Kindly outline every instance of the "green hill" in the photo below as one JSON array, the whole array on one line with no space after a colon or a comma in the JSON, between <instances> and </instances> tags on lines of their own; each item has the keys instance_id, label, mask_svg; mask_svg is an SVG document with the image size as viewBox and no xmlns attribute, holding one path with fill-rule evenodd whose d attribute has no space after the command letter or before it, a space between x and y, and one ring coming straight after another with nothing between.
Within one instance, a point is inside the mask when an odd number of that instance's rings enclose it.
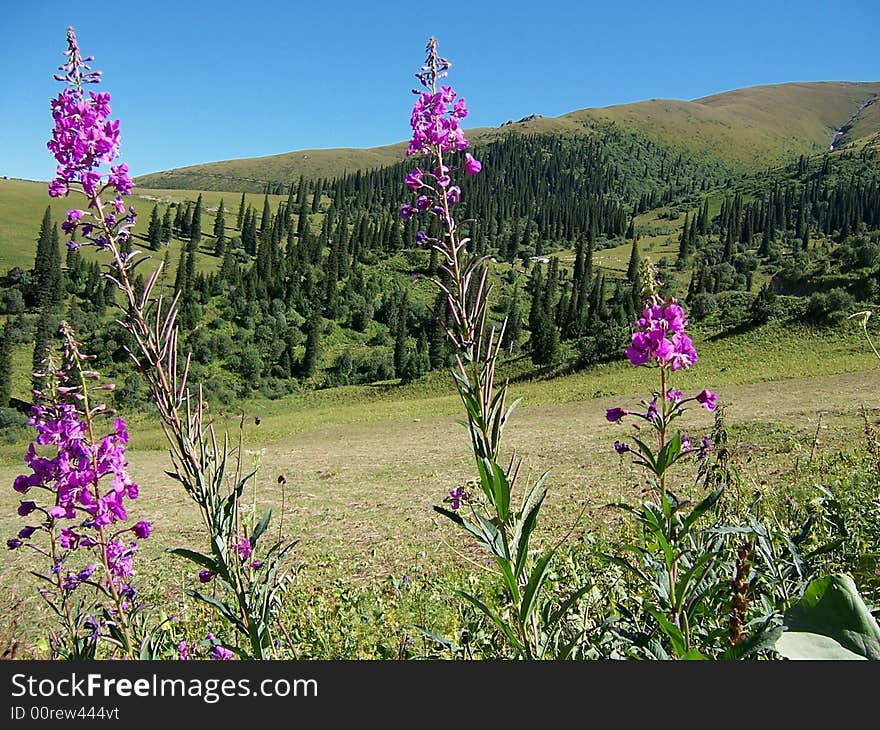
<instances>
[{"instance_id":1,"label":"green hill","mask_svg":"<svg viewBox=\"0 0 880 730\"><path fill-rule=\"evenodd\" d=\"M835 131L848 123L863 103L880 96L880 82L814 82L758 86L726 92L691 101L657 99L595 109L584 109L553 118L534 115L493 128L479 128L467 132L475 144L485 144L509 134L555 134L565 136L589 135L613 125L620 130L642 136L657 144L741 171L757 170L783 163L799 155L817 153L828 149ZM175 188L209 190L264 190L269 183L287 183L298 178L332 177L347 172L380 168L401 161L405 155L404 142L370 149L342 149L304 150L265 157L214 162L140 176L137 184L151 188ZM880 130L880 105L872 104L858 116L842 142L855 142Z\"/></svg>"}]
</instances>

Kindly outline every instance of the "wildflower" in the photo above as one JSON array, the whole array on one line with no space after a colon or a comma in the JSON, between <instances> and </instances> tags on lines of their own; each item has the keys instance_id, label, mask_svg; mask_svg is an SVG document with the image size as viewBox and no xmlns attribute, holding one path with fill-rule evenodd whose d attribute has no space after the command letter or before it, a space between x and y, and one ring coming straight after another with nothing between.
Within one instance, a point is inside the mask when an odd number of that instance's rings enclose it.
<instances>
[{"instance_id":1,"label":"wildflower","mask_svg":"<svg viewBox=\"0 0 880 730\"><path fill-rule=\"evenodd\" d=\"M466 162L465 163L464 168L467 175L472 176L478 174L482 168L482 163L476 159L469 153L465 153Z\"/></svg>"},{"instance_id":2,"label":"wildflower","mask_svg":"<svg viewBox=\"0 0 880 730\"><path fill-rule=\"evenodd\" d=\"M464 486L458 486L449 492L452 511L453 510L458 510L462 502L468 502L470 497Z\"/></svg>"},{"instance_id":3,"label":"wildflower","mask_svg":"<svg viewBox=\"0 0 880 730\"><path fill-rule=\"evenodd\" d=\"M621 455L630 451L631 450L630 446L626 443L619 441L615 441L614 446L616 452Z\"/></svg>"},{"instance_id":4,"label":"wildflower","mask_svg":"<svg viewBox=\"0 0 880 730\"><path fill-rule=\"evenodd\" d=\"M211 658L216 660L227 661L234 660L234 655L232 651L223 647L219 645L214 645L210 653Z\"/></svg>"},{"instance_id":5,"label":"wildflower","mask_svg":"<svg viewBox=\"0 0 880 730\"><path fill-rule=\"evenodd\" d=\"M189 658L189 648L186 641L180 641L177 648L178 652L178 660L183 661L187 661Z\"/></svg>"},{"instance_id":6,"label":"wildflower","mask_svg":"<svg viewBox=\"0 0 880 730\"><path fill-rule=\"evenodd\" d=\"M406 176L405 181L406 186L411 190L415 191L424 186L424 183L422 179L424 173L418 166Z\"/></svg>"},{"instance_id":7,"label":"wildflower","mask_svg":"<svg viewBox=\"0 0 880 730\"><path fill-rule=\"evenodd\" d=\"M617 407L607 409L606 414L606 419L610 422L616 422L620 421L623 417L629 414L629 411L625 409Z\"/></svg>"},{"instance_id":8,"label":"wildflower","mask_svg":"<svg viewBox=\"0 0 880 730\"><path fill-rule=\"evenodd\" d=\"M235 548L241 560L246 560L251 557L252 547L250 540L244 536L240 536L235 543Z\"/></svg>"},{"instance_id":9,"label":"wildflower","mask_svg":"<svg viewBox=\"0 0 880 730\"><path fill-rule=\"evenodd\" d=\"M20 516L27 516L37 509L36 503L32 501L22 501L19 506L17 511Z\"/></svg>"},{"instance_id":10,"label":"wildflower","mask_svg":"<svg viewBox=\"0 0 880 730\"><path fill-rule=\"evenodd\" d=\"M149 538L151 531L151 522L145 521L142 520L136 523L132 529L138 539L145 539Z\"/></svg>"},{"instance_id":11,"label":"wildflower","mask_svg":"<svg viewBox=\"0 0 880 730\"><path fill-rule=\"evenodd\" d=\"M200 583L207 583L211 581L214 575L212 571L208 569L204 569L198 572L198 576Z\"/></svg>"},{"instance_id":12,"label":"wildflower","mask_svg":"<svg viewBox=\"0 0 880 730\"><path fill-rule=\"evenodd\" d=\"M717 394L713 393L707 389L703 389L696 397L696 401L705 407L710 412L715 410L716 404Z\"/></svg>"},{"instance_id":13,"label":"wildflower","mask_svg":"<svg viewBox=\"0 0 880 730\"><path fill-rule=\"evenodd\" d=\"M682 401L684 397L684 393L680 390L671 390L667 392L667 400L672 403L676 404Z\"/></svg>"}]
</instances>

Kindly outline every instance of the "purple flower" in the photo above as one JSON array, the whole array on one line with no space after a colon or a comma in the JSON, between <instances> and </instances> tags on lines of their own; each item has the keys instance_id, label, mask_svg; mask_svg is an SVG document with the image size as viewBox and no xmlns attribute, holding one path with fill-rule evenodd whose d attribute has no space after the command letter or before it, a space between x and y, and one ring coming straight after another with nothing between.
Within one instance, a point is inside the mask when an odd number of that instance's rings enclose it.
<instances>
[{"instance_id":1,"label":"purple flower","mask_svg":"<svg viewBox=\"0 0 880 730\"><path fill-rule=\"evenodd\" d=\"M263 562L258 560L255 560L251 562L251 568L256 570L257 569L261 568L263 564Z\"/></svg>"},{"instance_id":2,"label":"purple flower","mask_svg":"<svg viewBox=\"0 0 880 730\"><path fill-rule=\"evenodd\" d=\"M466 159L464 167L466 174L472 176L478 174L482 168L482 163L476 159L469 153L465 153L465 157Z\"/></svg>"},{"instance_id":3,"label":"purple flower","mask_svg":"<svg viewBox=\"0 0 880 730\"><path fill-rule=\"evenodd\" d=\"M701 445L699 450L698 457L700 459L704 459L712 447L712 443L709 436L704 436L701 441Z\"/></svg>"},{"instance_id":4,"label":"purple flower","mask_svg":"<svg viewBox=\"0 0 880 730\"><path fill-rule=\"evenodd\" d=\"M607 409L606 414L606 419L610 422L616 422L620 421L623 417L629 414L629 411L625 409L617 407Z\"/></svg>"},{"instance_id":5,"label":"purple flower","mask_svg":"<svg viewBox=\"0 0 880 730\"><path fill-rule=\"evenodd\" d=\"M651 304L644 309L642 315L636 322L637 330L632 335L631 346L626 349L626 355L632 364L638 366L653 361L660 365L668 365L672 371L682 368L688 369L698 358L691 339L683 332L688 323L682 307L673 301L666 304Z\"/></svg>"},{"instance_id":6,"label":"purple flower","mask_svg":"<svg viewBox=\"0 0 880 730\"><path fill-rule=\"evenodd\" d=\"M418 209L410 204L403 204L400 209L400 215L403 220L408 220L414 217L418 213Z\"/></svg>"},{"instance_id":7,"label":"purple flower","mask_svg":"<svg viewBox=\"0 0 880 730\"><path fill-rule=\"evenodd\" d=\"M421 169L417 167L406 176L405 181L406 186L411 190L414 191L424 186L424 183L421 177L425 174Z\"/></svg>"},{"instance_id":8,"label":"purple flower","mask_svg":"<svg viewBox=\"0 0 880 730\"><path fill-rule=\"evenodd\" d=\"M657 408L656 398L649 403L646 415L646 420L653 422L657 422L659 415Z\"/></svg>"},{"instance_id":9,"label":"purple flower","mask_svg":"<svg viewBox=\"0 0 880 730\"><path fill-rule=\"evenodd\" d=\"M17 511L20 516L26 516L30 514L37 509L36 503L32 501L22 501L19 506Z\"/></svg>"},{"instance_id":10,"label":"purple flower","mask_svg":"<svg viewBox=\"0 0 880 730\"><path fill-rule=\"evenodd\" d=\"M459 203L461 194L461 190L459 186L450 186L446 191L446 199L449 205L454 205Z\"/></svg>"},{"instance_id":11,"label":"purple flower","mask_svg":"<svg viewBox=\"0 0 880 730\"><path fill-rule=\"evenodd\" d=\"M631 450L630 446L626 443L615 440L614 447L617 453L621 455L630 451Z\"/></svg>"},{"instance_id":12,"label":"purple flower","mask_svg":"<svg viewBox=\"0 0 880 730\"><path fill-rule=\"evenodd\" d=\"M189 648L186 641L181 641L178 645L178 660L183 661L187 661L189 658Z\"/></svg>"},{"instance_id":13,"label":"purple flower","mask_svg":"<svg viewBox=\"0 0 880 730\"><path fill-rule=\"evenodd\" d=\"M470 497L464 486L458 486L449 492L452 511L458 510L463 502L468 502Z\"/></svg>"},{"instance_id":14,"label":"purple flower","mask_svg":"<svg viewBox=\"0 0 880 730\"><path fill-rule=\"evenodd\" d=\"M684 397L684 393L680 390L672 390L667 392L667 400L672 403L676 404L682 401Z\"/></svg>"},{"instance_id":15,"label":"purple flower","mask_svg":"<svg viewBox=\"0 0 880 730\"><path fill-rule=\"evenodd\" d=\"M23 544L21 540L17 539L8 539L6 544L8 549L13 550L19 548Z\"/></svg>"},{"instance_id":16,"label":"purple flower","mask_svg":"<svg viewBox=\"0 0 880 730\"><path fill-rule=\"evenodd\" d=\"M215 660L226 661L234 660L234 655L232 651L217 644L218 645L214 645L210 653L210 657Z\"/></svg>"},{"instance_id":17,"label":"purple flower","mask_svg":"<svg viewBox=\"0 0 880 730\"><path fill-rule=\"evenodd\" d=\"M252 550L252 546L250 540L244 536L240 536L235 543L235 548L241 560L246 560L250 558Z\"/></svg>"},{"instance_id":18,"label":"purple flower","mask_svg":"<svg viewBox=\"0 0 880 730\"><path fill-rule=\"evenodd\" d=\"M29 539L36 530L38 528L34 526L25 526L20 530L18 534L18 538L22 540Z\"/></svg>"},{"instance_id":19,"label":"purple flower","mask_svg":"<svg viewBox=\"0 0 880 730\"><path fill-rule=\"evenodd\" d=\"M696 397L697 402L704 406L710 412L715 410L716 404L717 394L713 393L707 389L703 389Z\"/></svg>"},{"instance_id":20,"label":"purple flower","mask_svg":"<svg viewBox=\"0 0 880 730\"><path fill-rule=\"evenodd\" d=\"M145 521L142 520L136 523L133 528L132 528L137 538L141 539L145 539L149 538L151 531L151 522Z\"/></svg>"},{"instance_id":21,"label":"purple flower","mask_svg":"<svg viewBox=\"0 0 880 730\"><path fill-rule=\"evenodd\" d=\"M207 583L211 581L214 575L212 571L208 569L204 569L198 572L198 576L200 583Z\"/></svg>"},{"instance_id":22,"label":"purple flower","mask_svg":"<svg viewBox=\"0 0 880 730\"><path fill-rule=\"evenodd\" d=\"M212 633L208 633L206 638L212 645L209 655L212 659L219 660L233 660L234 656L233 652L221 646Z\"/></svg>"}]
</instances>

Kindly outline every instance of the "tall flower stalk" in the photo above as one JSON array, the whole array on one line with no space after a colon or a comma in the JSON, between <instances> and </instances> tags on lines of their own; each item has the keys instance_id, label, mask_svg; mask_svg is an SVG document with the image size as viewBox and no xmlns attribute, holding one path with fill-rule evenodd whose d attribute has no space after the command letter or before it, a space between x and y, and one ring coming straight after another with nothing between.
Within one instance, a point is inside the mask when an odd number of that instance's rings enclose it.
<instances>
[{"instance_id":1,"label":"tall flower stalk","mask_svg":"<svg viewBox=\"0 0 880 730\"><path fill-rule=\"evenodd\" d=\"M699 358L686 330L688 323L684 310L674 299L664 300L657 294L652 268L643 268L647 298L626 353L631 364L656 369L659 383L650 400L642 400L642 409L608 408L606 420L616 423L630 417L637 419L631 443L616 441L614 446L618 454L632 456L634 463L645 469L652 499L636 508L621 505L632 514L644 537L644 543L627 548L641 558L641 567L616 554L605 557L627 568L653 592L654 604L646 608L672 643L674 653L680 657L691 656L695 650L691 643L690 618L706 598L705 583L720 555L723 540L717 536L704 545L694 530L697 520L718 501L725 487L717 488L688 512L689 501L680 499L670 487L669 478L673 467L687 457L705 458L712 445L708 436L697 439L672 427L694 402L712 412L716 407L717 395L705 388L692 397L673 387L674 374L681 369L689 369ZM643 435L641 421L653 434L654 439Z\"/></svg>"},{"instance_id":2,"label":"tall flower stalk","mask_svg":"<svg viewBox=\"0 0 880 730\"><path fill-rule=\"evenodd\" d=\"M510 502L520 469L519 460L512 458L505 469L499 465L502 432L516 403L506 406L507 384L496 385L496 372L506 321L496 327L488 322L489 270L487 258L476 256L468 250L469 239L453 214L463 193L452 177L456 173L472 176L481 173L482 163L466 150L470 145L459 124L468 114L466 103L451 87L441 84L452 64L438 54L436 38L428 41L426 62L416 75L422 88L413 90L417 97L410 120L413 133L406 154L426 157L426 170L418 166L407 175L404 183L416 195L415 202L403 205L399 213L405 221L421 214L433 215L441 221L442 237L431 237L421 230L417 235L417 244L430 246L441 256L440 276L432 280L445 297L450 318L448 326L439 312L434 314L443 325L455 359L453 378L467 416L466 424L477 469L480 494L473 493L463 484L449 491L449 509L439 506L434 509L467 531L493 556L506 600L500 612L467 592L458 594L495 623L515 657L539 658L554 650L555 631L578 594L554 610L544 604L543 590L555 548L533 555L529 544L547 490L543 488L546 473L527 491L518 510Z\"/></svg>"},{"instance_id":3,"label":"tall flower stalk","mask_svg":"<svg viewBox=\"0 0 880 730\"><path fill-rule=\"evenodd\" d=\"M202 568L199 576L202 583L217 578L222 584L219 598L194 589L187 592L209 605L245 639L244 646L232 645L232 650L243 657L264 658L272 651L272 623L289 581L280 565L294 544L276 542L258 556L258 542L269 524L271 508L258 520L243 520L239 514L242 492L254 475L241 473L241 438L233 450L226 434L218 440L200 389L193 393L188 386L189 356L179 360L178 294L169 302L153 292L163 268L159 263L142 288L133 284L134 271L150 257L130 250L131 230L137 214L123 202L134 186L125 163L114 164L119 151L119 120L110 120L110 93L84 93L85 84L99 83L100 76L81 55L73 28L67 29L67 60L55 77L67 86L52 103L54 130L47 146L58 162L57 174L49 186L49 196L60 197L75 193L85 196L85 209L69 209L62 227L68 236L67 247L91 246L110 254L111 261L104 274L122 294L118 324L131 336L135 347L126 348L135 367L147 383L170 448L175 476L195 503L210 539L207 554L181 548L173 551Z\"/></svg>"},{"instance_id":4,"label":"tall flower stalk","mask_svg":"<svg viewBox=\"0 0 880 730\"><path fill-rule=\"evenodd\" d=\"M152 523L143 520L129 527L126 501L137 499L140 489L128 474L124 451L129 437L124 419L114 418L110 432L100 435L98 419L114 415L104 404L92 404L92 393L112 389L112 385L99 384L99 374L87 367L93 356L82 353L70 327L62 322L63 349L60 364L54 354L45 360L43 370L35 374L42 383L42 389L34 392L36 403L30 423L37 431L36 443L31 443L24 458L32 473L17 476L13 488L28 499L22 499L17 513L32 522L6 543L10 549L30 549L50 562L47 571L31 571L42 583L40 594L60 620L64 630L53 635L50 645L53 656L82 659L95 657L101 640L113 645L112 654L134 659L141 651L132 626L132 616L138 607L132 581L137 540L149 538Z\"/></svg>"}]
</instances>

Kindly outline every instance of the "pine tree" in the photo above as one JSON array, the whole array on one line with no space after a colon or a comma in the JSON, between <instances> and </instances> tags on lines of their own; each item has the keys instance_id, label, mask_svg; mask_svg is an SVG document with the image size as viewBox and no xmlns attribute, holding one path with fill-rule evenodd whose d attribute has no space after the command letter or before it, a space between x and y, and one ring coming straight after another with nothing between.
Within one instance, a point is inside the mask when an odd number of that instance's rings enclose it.
<instances>
[{"instance_id":1,"label":"pine tree","mask_svg":"<svg viewBox=\"0 0 880 730\"><path fill-rule=\"evenodd\" d=\"M158 205L154 205L149 222L147 236L149 247L153 250L158 250L160 246L162 238L162 224L159 217L158 209Z\"/></svg>"},{"instance_id":2,"label":"pine tree","mask_svg":"<svg viewBox=\"0 0 880 730\"><path fill-rule=\"evenodd\" d=\"M320 334L321 316L317 303L312 306L312 312L309 318L305 348L301 371L304 378L310 378L314 375L318 358L320 353Z\"/></svg>"},{"instance_id":3,"label":"pine tree","mask_svg":"<svg viewBox=\"0 0 880 730\"><path fill-rule=\"evenodd\" d=\"M213 233L215 240L214 252L215 256L222 258L225 252L226 243L225 236L225 211L223 199L221 199L217 213L214 220Z\"/></svg>"},{"instance_id":4,"label":"pine tree","mask_svg":"<svg viewBox=\"0 0 880 730\"><path fill-rule=\"evenodd\" d=\"M244 191L241 197L239 209L237 217L237 222L236 226L240 232L244 229L242 228L246 211L246 197Z\"/></svg>"},{"instance_id":5,"label":"pine tree","mask_svg":"<svg viewBox=\"0 0 880 730\"><path fill-rule=\"evenodd\" d=\"M268 196L264 196L264 202L263 209L260 221L259 229L262 234L271 229L272 219L272 214Z\"/></svg>"},{"instance_id":6,"label":"pine tree","mask_svg":"<svg viewBox=\"0 0 880 730\"><path fill-rule=\"evenodd\" d=\"M510 354L514 354L519 348L522 336L522 315L519 304L519 288L517 284L511 296L510 302L506 316L507 320L502 345L505 350Z\"/></svg>"},{"instance_id":7,"label":"pine tree","mask_svg":"<svg viewBox=\"0 0 880 730\"><path fill-rule=\"evenodd\" d=\"M11 398L12 390L13 348L13 325L11 320L7 320L0 337L0 407L4 408L8 406Z\"/></svg>"},{"instance_id":8,"label":"pine tree","mask_svg":"<svg viewBox=\"0 0 880 730\"><path fill-rule=\"evenodd\" d=\"M638 283L639 279L640 256L638 246L638 239L637 237L633 239L630 257L627 270L627 279L632 284Z\"/></svg>"},{"instance_id":9,"label":"pine tree","mask_svg":"<svg viewBox=\"0 0 880 730\"><path fill-rule=\"evenodd\" d=\"M43 307L47 283L50 277L51 260L52 256L51 250L53 226L51 212L51 208L47 206L40 226L33 270L34 276L35 288L33 293L36 306Z\"/></svg>"},{"instance_id":10,"label":"pine tree","mask_svg":"<svg viewBox=\"0 0 880 730\"><path fill-rule=\"evenodd\" d=\"M162 222L161 231L161 241L167 245L171 240L173 233L173 223L172 221L171 206L166 207Z\"/></svg>"},{"instance_id":11,"label":"pine tree","mask_svg":"<svg viewBox=\"0 0 880 730\"><path fill-rule=\"evenodd\" d=\"M195 205L190 222L190 249L196 250L201 239L202 231L202 218L203 198L202 194L200 194Z\"/></svg>"},{"instance_id":12,"label":"pine tree","mask_svg":"<svg viewBox=\"0 0 880 730\"><path fill-rule=\"evenodd\" d=\"M677 259L678 262L685 262L690 255L689 226L689 215L686 211L686 216L679 241L679 249Z\"/></svg>"},{"instance_id":13,"label":"pine tree","mask_svg":"<svg viewBox=\"0 0 880 730\"><path fill-rule=\"evenodd\" d=\"M174 289L175 293L180 293L181 298L185 297L188 286L186 267L186 256L187 254L185 245L181 247L180 257L176 271L174 285Z\"/></svg>"}]
</instances>

